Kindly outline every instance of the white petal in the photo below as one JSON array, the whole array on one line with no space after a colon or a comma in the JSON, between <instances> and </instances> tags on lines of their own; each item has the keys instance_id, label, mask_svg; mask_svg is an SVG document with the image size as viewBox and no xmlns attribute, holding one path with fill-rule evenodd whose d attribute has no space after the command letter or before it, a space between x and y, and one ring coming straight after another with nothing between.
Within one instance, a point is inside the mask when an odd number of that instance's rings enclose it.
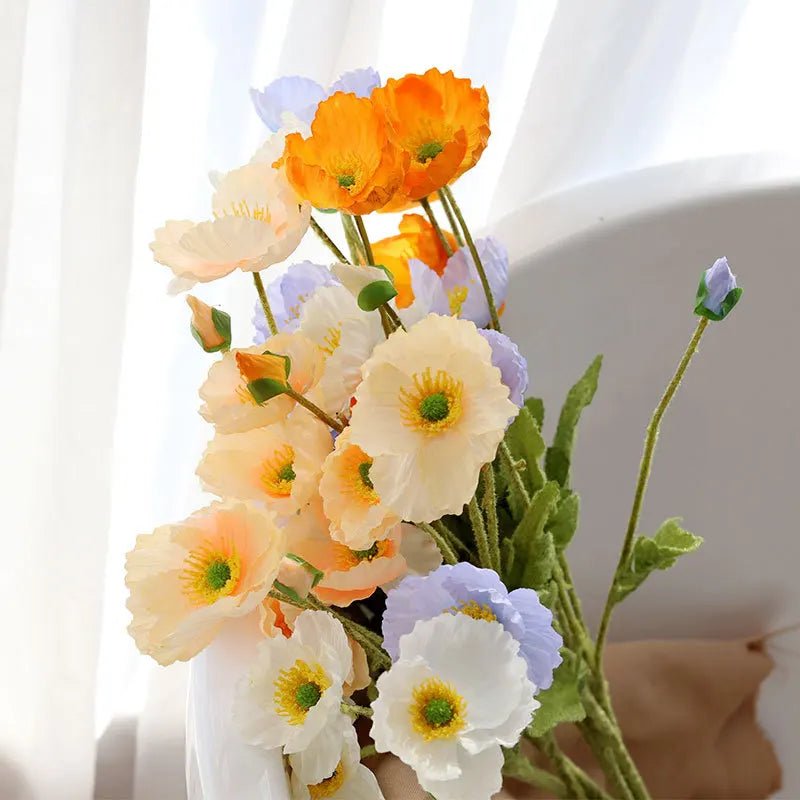
<instances>
[{"instance_id":1,"label":"white petal","mask_svg":"<svg viewBox=\"0 0 800 800\"><path fill-rule=\"evenodd\" d=\"M462 769L461 775L455 779L447 781L432 780L418 775L422 788L434 795L437 800L488 800L502 788L502 775L503 755L499 746L495 746L475 755L462 754L459 759Z\"/></svg>"}]
</instances>

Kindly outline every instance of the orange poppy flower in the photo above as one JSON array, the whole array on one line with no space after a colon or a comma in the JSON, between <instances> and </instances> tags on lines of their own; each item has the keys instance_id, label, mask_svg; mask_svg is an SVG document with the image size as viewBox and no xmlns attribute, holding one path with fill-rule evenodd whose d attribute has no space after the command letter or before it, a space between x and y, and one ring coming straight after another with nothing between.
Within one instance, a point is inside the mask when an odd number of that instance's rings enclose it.
<instances>
[{"instance_id":1,"label":"orange poppy flower","mask_svg":"<svg viewBox=\"0 0 800 800\"><path fill-rule=\"evenodd\" d=\"M304 139L299 132L286 136L284 154L273 166L284 165L288 179L299 196L319 208L332 208L354 215L366 214L376 210L389 201L402 183L409 157L389 138L384 116L368 98L337 92L319 104L312 124L310 137Z\"/></svg>"},{"instance_id":2,"label":"orange poppy flower","mask_svg":"<svg viewBox=\"0 0 800 800\"><path fill-rule=\"evenodd\" d=\"M434 68L421 75L407 75L400 79L389 79L386 84L373 90L371 99L386 115L391 137L409 156L410 162L401 190L383 210L402 210L411 202L425 197L457 179L462 174L476 164L486 146L490 134L488 96L484 88L473 88L471 81L455 77L452 71L443 73Z\"/></svg>"},{"instance_id":3,"label":"orange poppy flower","mask_svg":"<svg viewBox=\"0 0 800 800\"><path fill-rule=\"evenodd\" d=\"M411 258L419 259L441 276L447 263L448 256L433 227L424 216L417 214L405 214L398 227L400 234L373 243L373 251L376 262L385 266L392 272L398 295L396 299L397 306L401 308L408 307L414 300L408 263ZM451 233L443 231L453 251L459 248L455 239Z\"/></svg>"}]
</instances>

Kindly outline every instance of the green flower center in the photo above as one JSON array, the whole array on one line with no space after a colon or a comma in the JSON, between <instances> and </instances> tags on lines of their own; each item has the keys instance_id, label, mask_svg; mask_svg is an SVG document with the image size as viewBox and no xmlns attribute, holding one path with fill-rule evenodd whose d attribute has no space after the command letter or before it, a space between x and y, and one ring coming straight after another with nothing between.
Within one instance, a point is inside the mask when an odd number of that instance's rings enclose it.
<instances>
[{"instance_id":1,"label":"green flower center","mask_svg":"<svg viewBox=\"0 0 800 800\"><path fill-rule=\"evenodd\" d=\"M281 481L286 481L290 482L295 480L296 474L293 469L293 464L289 463L282 467L278 473L278 479Z\"/></svg>"},{"instance_id":2,"label":"green flower center","mask_svg":"<svg viewBox=\"0 0 800 800\"><path fill-rule=\"evenodd\" d=\"M356 180L353 174L349 174L338 175L337 179L338 185L343 188L350 188L355 184Z\"/></svg>"},{"instance_id":3,"label":"green flower center","mask_svg":"<svg viewBox=\"0 0 800 800\"><path fill-rule=\"evenodd\" d=\"M419 413L427 422L438 422L445 419L449 415L450 409L448 398L443 392L437 392L424 397L419 404Z\"/></svg>"},{"instance_id":4,"label":"green flower center","mask_svg":"<svg viewBox=\"0 0 800 800\"><path fill-rule=\"evenodd\" d=\"M231 578L232 573L230 565L225 561L213 561L208 566L205 574L205 578L207 586L214 591L219 591L226 585Z\"/></svg>"},{"instance_id":5,"label":"green flower center","mask_svg":"<svg viewBox=\"0 0 800 800\"><path fill-rule=\"evenodd\" d=\"M417 153L417 157L418 161L424 164L429 160L436 157L443 150L443 146L439 142L433 141L424 144L419 147Z\"/></svg>"},{"instance_id":6,"label":"green flower center","mask_svg":"<svg viewBox=\"0 0 800 800\"><path fill-rule=\"evenodd\" d=\"M433 698L425 706L423 712L426 720L433 726L440 726L448 724L453 718L454 714L454 710L450 703L445 699L441 698Z\"/></svg>"},{"instance_id":7,"label":"green flower center","mask_svg":"<svg viewBox=\"0 0 800 800\"><path fill-rule=\"evenodd\" d=\"M376 541L368 550L350 550L359 561L374 559L378 554L379 549Z\"/></svg>"},{"instance_id":8,"label":"green flower center","mask_svg":"<svg viewBox=\"0 0 800 800\"><path fill-rule=\"evenodd\" d=\"M320 687L316 683L308 682L301 685L297 688L295 697L298 705L303 709L307 710L313 707L319 702L321 695Z\"/></svg>"},{"instance_id":9,"label":"green flower center","mask_svg":"<svg viewBox=\"0 0 800 800\"><path fill-rule=\"evenodd\" d=\"M370 471L372 464L370 461L366 461L359 464L358 469L362 482L368 489L373 490L374 486L369 476Z\"/></svg>"}]
</instances>

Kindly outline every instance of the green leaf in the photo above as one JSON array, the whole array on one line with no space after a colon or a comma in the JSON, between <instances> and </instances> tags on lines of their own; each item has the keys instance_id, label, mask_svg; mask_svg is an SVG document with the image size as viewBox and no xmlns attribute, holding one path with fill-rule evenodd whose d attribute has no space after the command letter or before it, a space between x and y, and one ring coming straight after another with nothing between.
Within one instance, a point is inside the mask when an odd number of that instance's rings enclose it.
<instances>
[{"instance_id":1,"label":"green leaf","mask_svg":"<svg viewBox=\"0 0 800 800\"><path fill-rule=\"evenodd\" d=\"M580 503L578 494L562 489L561 499L555 512L551 517L545 529L552 534L555 546L559 550L565 549L573 537L577 529Z\"/></svg>"},{"instance_id":2,"label":"green leaf","mask_svg":"<svg viewBox=\"0 0 800 800\"><path fill-rule=\"evenodd\" d=\"M535 494L509 541L514 553L511 569L507 569L505 577L507 584L514 588L525 585L524 581L526 577L536 576L541 579L548 569L552 570L551 551L553 544L551 536L548 542L543 542L545 526L559 499L560 489L556 482L551 481ZM537 567L535 562L537 558L543 561L541 568ZM549 579L549 572L545 579Z\"/></svg>"},{"instance_id":3,"label":"green leaf","mask_svg":"<svg viewBox=\"0 0 800 800\"><path fill-rule=\"evenodd\" d=\"M517 459L523 459L525 463L525 468L522 473L528 492L532 494L540 489L545 484L545 478L540 466L539 461L545 452L546 446L536 419L525 405L519 413L506 432L505 439L512 454Z\"/></svg>"},{"instance_id":4,"label":"green leaf","mask_svg":"<svg viewBox=\"0 0 800 800\"><path fill-rule=\"evenodd\" d=\"M557 596L557 586L554 580L550 580L541 588L537 590L537 594L541 603L548 608L552 610Z\"/></svg>"},{"instance_id":5,"label":"green leaf","mask_svg":"<svg viewBox=\"0 0 800 800\"><path fill-rule=\"evenodd\" d=\"M258 403L262 404L273 398L286 392L288 388L286 384L270 378L260 378L247 384L247 387L251 394Z\"/></svg>"},{"instance_id":6,"label":"green leaf","mask_svg":"<svg viewBox=\"0 0 800 800\"><path fill-rule=\"evenodd\" d=\"M526 731L533 737L542 737L560 723L568 722L572 723L582 721L587 715L582 703L580 694L584 676L585 667L571 651L562 648L563 661L560 666L555 670L553 684L536 696L541 705L534 713L533 721Z\"/></svg>"},{"instance_id":7,"label":"green leaf","mask_svg":"<svg viewBox=\"0 0 800 800\"><path fill-rule=\"evenodd\" d=\"M217 332L221 336L226 340L228 348L230 346L231 338L231 318L228 313L218 308L212 307L211 311L212 321Z\"/></svg>"},{"instance_id":8,"label":"green leaf","mask_svg":"<svg viewBox=\"0 0 800 800\"><path fill-rule=\"evenodd\" d=\"M524 404L528 411L535 419L540 430L543 428L545 412L543 400L540 398L534 398L533 397L525 399Z\"/></svg>"},{"instance_id":9,"label":"green leaf","mask_svg":"<svg viewBox=\"0 0 800 800\"><path fill-rule=\"evenodd\" d=\"M569 391L561 412L552 446L546 451L545 468L548 479L556 480L563 486L567 487L569 483L571 458L575 440L577 426L583 409L591 403L597 388L598 378L602 362L602 356L597 356L581 378Z\"/></svg>"},{"instance_id":10,"label":"green leaf","mask_svg":"<svg viewBox=\"0 0 800 800\"><path fill-rule=\"evenodd\" d=\"M377 280L368 284L362 288L358 295L357 302L359 307L363 310L368 312L376 310L380 306L387 302L398 294L392 283L386 280Z\"/></svg>"},{"instance_id":11,"label":"green leaf","mask_svg":"<svg viewBox=\"0 0 800 800\"><path fill-rule=\"evenodd\" d=\"M551 533L545 531L538 539L534 540L532 549L527 559L521 580L521 584L526 587L538 589L548 584L551 578L556 559L556 551Z\"/></svg>"},{"instance_id":12,"label":"green leaf","mask_svg":"<svg viewBox=\"0 0 800 800\"><path fill-rule=\"evenodd\" d=\"M679 527L680 518L672 518L663 523L654 537L638 536L634 544L630 561L615 583L614 590L614 602L619 603L640 586L653 570L664 570L674 565L679 556L697 550L702 543L703 539Z\"/></svg>"},{"instance_id":13,"label":"green leaf","mask_svg":"<svg viewBox=\"0 0 800 800\"><path fill-rule=\"evenodd\" d=\"M301 557L293 553L286 553L285 557L294 561L302 565L307 571L313 575L312 588L317 586L324 576L324 572L320 570L310 563Z\"/></svg>"}]
</instances>

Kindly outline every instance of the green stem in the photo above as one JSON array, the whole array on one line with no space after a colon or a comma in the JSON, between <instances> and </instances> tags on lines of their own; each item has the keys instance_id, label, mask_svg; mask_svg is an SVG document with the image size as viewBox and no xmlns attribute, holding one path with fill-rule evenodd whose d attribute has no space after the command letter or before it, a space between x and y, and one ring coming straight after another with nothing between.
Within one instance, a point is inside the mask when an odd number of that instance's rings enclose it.
<instances>
[{"instance_id":1,"label":"green stem","mask_svg":"<svg viewBox=\"0 0 800 800\"><path fill-rule=\"evenodd\" d=\"M507 772L503 772L506 776L529 784L533 786L544 790L550 796L558 798L567 798L570 796L564 781L555 775L529 761L525 761L523 769Z\"/></svg>"},{"instance_id":2,"label":"green stem","mask_svg":"<svg viewBox=\"0 0 800 800\"><path fill-rule=\"evenodd\" d=\"M369 265L375 265L374 256L369 238L362 217L359 215L355 215L354 218L357 228L363 244L367 263Z\"/></svg>"},{"instance_id":3,"label":"green stem","mask_svg":"<svg viewBox=\"0 0 800 800\"><path fill-rule=\"evenodd\" d=\"M569 792L568 797L573 798L587 798L584 792L580 782L555 741L554 736L550 733L535 741L536 745L545 755L561 778Z\"/></svg>"},{"instance_id":4,"label":"green stem","mask_svg":"<svg viewBox=\"0 0 800 800\"><path fill-rule=\"evenodd\" d=\"M340 433L344 430L344 425L340 422L332 417L303 395L295 391L292 387L287 385L286 394L321 420L331 428Z\"/></svg>"},{"instance_id":5,"label":"green stem","mask_svg":"<svg viewBox=\"0 0 800 800\"><path fill-rule=\"evenodd\" d=\"M707 318L702 316L674 374L655 410L647 429L643 453L633 503L623 546L608 595L598 634L595 655L597 669L602 669L602 656L612 612L615 602L615 586L621 574L628 566L650 473L661 421L680 384L688 366L698 347L699 342L709 322Z\"/></svg>"},{"instance_id":6,"label":"green stem","mask_svg":"<svg viewBox=\"0 0 800 800\"><path fill-rule=\"evenodd\" d=\"M441 519L431 523L431 526L441 534L454 550L463 552L468 558L471 554L471 552L466 544L460 540L460 539Z\"/></svg>"},{"instance_id":7,"label":"green stem","mask_svg":"<svg viewBox=\"0 0 800 800\"><path fill-rule=\"evenodd\" d=\"M479 276L487 302L492 322L492 326L496 331L501 331L500 321L494 299L488 279L473 239L460 210L449 187L445 186L443 189L462 230Z\"/></svg>"},{"instance_id":8,"label":"green stem","mask_svg":"<svg viewBox=\"0 0 800 800\"><path fill-rule=\"evenodd\" d=\"M451 229L456 239L457 243L461 248L465 244L461 233L459 230L457 222L445 194L441 189L437 193L448 220Z\"/></svg>"},{"instance_id":9,"label":"green stem","mask_svg":"<svg viewBox=\"0 0 800 800\"><path fill-rule=\"evenodd\" d=\"M499 453L509 475L509 480L513 490L518 493L523 504L527 506L530 502L530 496L514 460L507 443L504 439L499 446Z\"/></svg>"},{"instance_id":10,"label":"green stem","mask_svg":"<svg viewBox=\"0 0 800 800\"><path fill-rule=\"evenodd\" d=\"M310 219L310 225L320 239L331 251L339 262L344 263L350 263L344 254L322 228L312 215Z\"/></svg>"},{"instance_id":11,"label":"green stem","mask_svg":"<svg viewBox=\"0 0 800 800\"><path fill-rule=\"evenodd\" d=\"M473 495L468 504L468 512L476 544L479 562L479 566L492 569L492 560L490 554L489 541L482 513L475 496Z\"/></svg>"},{"instance_id":12,"label":"green stem","mask_svg":"<svg viewBox=\"0 0 800 800\"><path fill-rule=\"evenodd\" d=\"M451 565L458 563L458 557L447 540L434 528L430 525L426 523L416 523L417 527L429 534L441 552L444 562Z\"/></svg>"},{"instance_id":13,"label":"green stem","mask_svg":"<svg viewBox=\"0 0 800 800\"><path fill-rule=\"evenodd\" d=\"M352 263L361 263L365 262L366 258L361 240L357 231L351 215L340 212L340 215L345 236L351 255Z\"/></svg>"},{"instance_id":14,"label":"green stem","mask_svg":"<svg viewBox=\"0 0 800 800\"><path fill-rule=\"evenodd\" d=\"M428 198L423 198L418 201L425 212L439 239L448 257L453 256L453 250L438 222L430 205Z\"/></svg>"},{"instance_id":15,"label":"green stem","mask_svg":"<svg viewBox=\"0 0 800 800\"><path fill-rule=\"evenodd\" d=\"M501 561L499 539L499 525L497 513L497 500L493 465L490 463L483 466L481 472L483 487L482 505L486 520L490 558L494 570L499 574L501 570Z\"/></svg>"},{"instance_id":16,"label":"green stem","mask_svg":"<svg viewBox=\"0 0 800 800\"><path fill-rule=\"evenodd\" d=\"M340 707L342 712L348 713L356 716L373 717L373 711L371 708L357 705L346 702L342 702Z\"/></svg>"},{"instance_id":17,"label":"green stem","mask_svg":"<svg viewBox=\"0 0 800 800\"><path fill-rule=\"evenodd\" d=\"M377 751L374 744L368 744L361 747L360 753L360 757L363 761L363 759L373 757L377 755Z\"/></svg>"},{"instance_id":18,"label":"green stem","mask_svg":"<svg viewBox=\"0 0 800 800\"><path fill-rule=\"evenodd\" d=\"M253 272L252 274L257 293L267 321L272 336L277 335L278 331L277 325L269 303L263 282L259 272Z\"/></svg>"}]
</instances>

